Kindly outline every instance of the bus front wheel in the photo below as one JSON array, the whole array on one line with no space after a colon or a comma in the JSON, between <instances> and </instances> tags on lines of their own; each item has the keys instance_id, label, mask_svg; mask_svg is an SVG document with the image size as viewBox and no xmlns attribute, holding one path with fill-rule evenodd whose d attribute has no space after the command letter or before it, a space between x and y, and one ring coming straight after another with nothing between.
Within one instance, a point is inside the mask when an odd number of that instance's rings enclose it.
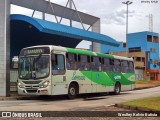
<instances>
[{"instance_id":1,"label":"bus front wheel","mask_svg":"<svg viewBox=\"0 0 160 120\"><path fill-rule=\"evenodd\" d=\"M72 99L76 98L78 91L77 87L75 86L77 85L72 84L69 86L68 93L68 98L71 99Z\"/></svg>"}]
</instances>

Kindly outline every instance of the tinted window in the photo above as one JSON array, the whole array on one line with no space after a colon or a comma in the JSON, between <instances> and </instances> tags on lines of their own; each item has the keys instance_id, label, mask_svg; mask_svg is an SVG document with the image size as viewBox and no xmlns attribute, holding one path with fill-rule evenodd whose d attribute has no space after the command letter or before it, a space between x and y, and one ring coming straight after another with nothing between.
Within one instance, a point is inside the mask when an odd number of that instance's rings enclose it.
<instances>
[{"instance_id":1,"label":"tinted window","mask_svg":"<svg viewBox=\"0 0 160 120\"><path fill-rule=\"evenodd\" d=\"M128 71L128 61L121 61L121 65L122 65L121 69L123 73L127 73Z\"/></svg>"},{"instance_id":2,"label":"tinted window","mask_svg":"<svg viewBox=\"0 0 160 120\"><path fill-rule=\"evenodd\" d=\"M114 62L113 71L116 72L121 72L121 67L120 60L115 59Z\"/></svg>"},{"instance_id":3,"label":"tinted window","mask_svg":"<svg viewBox=\"0 0 160 120\"><path fill-rule=\"evenodd\" d=\"M129 64L129 71L130 73L134 73L134 65L132 61L130 61Z\"/></svg>"},{"instance_id":4,"label":"tinted window","mask_svg":"<svg viewBox=\"0 0 160 120\"><path fill-rule=\"evenodd\" d=\"M102 69L104 72L108 72L112 71L112 67L113 67L111 63L111 59L107 58L103 58L103 62Z\"/></svg>"},{"instance_id":5,"label":"tinted window","mask_svg":"<svg viewBox=\"0 0 160 120\"><path fill-rule=\"evenodd\" d=\"M64 55L56 54L52 54L52 60L51 58L52 66L52 74L56 75L57 74L61 74L61 75L65 73L65 68L64 59Z\"/></svg>"},{"instance_id":6,"label":"tinted window","mask_svg":"<svg viewBox=\"0 0 160 120\"><path fill-rule=\"evenodd\" d=\"M50 61L50 57L47 55L37 55L39 56L34 56L20 57L19 64L19 77L22 79L38 79L47 77L49 75L50 67L49 68L50 64L49 65Z\"/></svg>"},{"instance_id":7,"label":"tinted window","mask_svg":"<svg viewBox=\"0 0 160 120\"><path fill-rule=\"evenodd\" d=\"M93 71L101 71L101 58L97 57L92 57L92 62L91 66Z\"/></svg>"},{"instance_id":8,"label":"tinted window","mask_svg":"<svg viewBox=\"0 0 160 120\"><path fill-rule=\"evenodd\" d=\"M86 55L78 55L78 69L81 70L90 70L90 57Z\"/></svg>"},{"instance_id":9,"label":"tinted window","mask_svg":"<svg viewBox=\"0 0 160 120\"><path fill-rule=\"evenodd\" d=\"M68 70L77 70L77 55L76 54L68 53L66 55L66 66Z\"/></svg>"}]
</instances>

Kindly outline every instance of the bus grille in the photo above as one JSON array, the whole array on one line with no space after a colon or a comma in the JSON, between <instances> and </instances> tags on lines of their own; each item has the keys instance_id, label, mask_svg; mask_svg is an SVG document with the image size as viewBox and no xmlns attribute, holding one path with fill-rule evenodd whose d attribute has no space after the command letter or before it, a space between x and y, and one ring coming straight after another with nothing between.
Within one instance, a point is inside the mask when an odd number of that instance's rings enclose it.
<instances>
[{"instance_id":1,"label":"bus grille","mask_svg":"<svg viewBox=\"0 0 160 120\"><path fill-rule=\"evenodd\" d=\"M36 81L22 81L23 83L28 84L38 84L43 80L40 80Z\"/></svg>"},{"instance_id":2,"label":"bus grille","mask_svg":"<svg viewBox=\"0 0 160 120\"><path fill-rule=\"evenodd\" d=\"M37 89L26 89L27 93L36 93L37 91Z\"/></svg>"}]
</instances>

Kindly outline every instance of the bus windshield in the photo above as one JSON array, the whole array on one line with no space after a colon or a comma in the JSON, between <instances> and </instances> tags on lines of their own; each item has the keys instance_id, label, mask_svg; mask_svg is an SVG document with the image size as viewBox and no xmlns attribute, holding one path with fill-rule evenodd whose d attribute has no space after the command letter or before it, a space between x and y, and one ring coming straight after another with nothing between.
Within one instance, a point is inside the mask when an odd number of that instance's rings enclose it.
<instances>
[{"instance_id":1,"label":"bus windshield","mask_svg":"<svg viewBox=\"0 0 160 120\"><path fill-rule=\"evenodd\" d=\"M49 73L49 59L50 61L49 57L50 59L49 55L40 55L42 54L35 56L20 57L19 62L19 78L22 79L28 80L29 79L38 79L48 77Z\"/></svg>"}]
</instances>

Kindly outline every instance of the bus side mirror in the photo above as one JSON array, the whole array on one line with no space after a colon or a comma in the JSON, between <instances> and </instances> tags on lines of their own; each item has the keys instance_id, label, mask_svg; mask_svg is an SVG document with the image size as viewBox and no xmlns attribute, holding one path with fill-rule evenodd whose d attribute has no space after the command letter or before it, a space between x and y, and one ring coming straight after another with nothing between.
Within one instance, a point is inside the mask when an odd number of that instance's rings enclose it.
<instances>
[{"instance_id":1,"label":"bus side mirror","mask_svg":"<svg viewBox=\"0 0 160 120\"><path fill-rule=\"evenodd\" d=\"M18 59L19 61L18 56L14 56L12 59L12 68L14 69L18 69Z\"/></svg>"}]
</instances>

